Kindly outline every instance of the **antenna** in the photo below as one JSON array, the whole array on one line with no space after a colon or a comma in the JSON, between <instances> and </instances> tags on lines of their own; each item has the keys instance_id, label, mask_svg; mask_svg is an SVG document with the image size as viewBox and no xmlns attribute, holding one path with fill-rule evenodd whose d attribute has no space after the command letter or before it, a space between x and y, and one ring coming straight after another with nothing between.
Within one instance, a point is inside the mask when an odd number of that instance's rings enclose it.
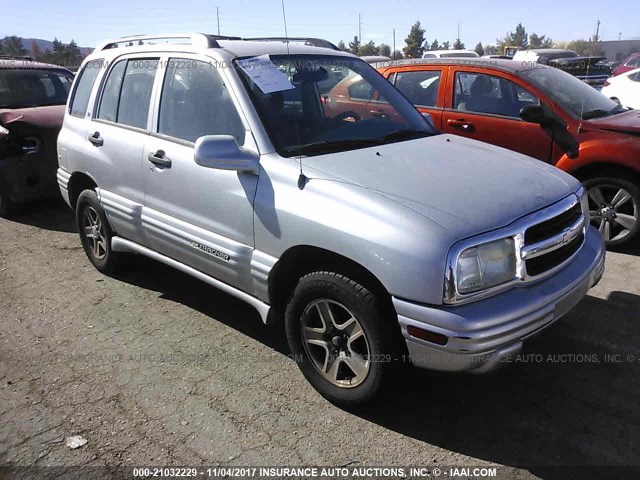
<instances>
[{"instance_id":1,"label":"antenna","mask_svg":"<svg viewBox=\"0 0 640 480\"><path fill-rule=\"evenodd\" d=\"M592 56L595 55L596 44L598 40L599 30L601 22L598 19L596 28L596 32L593 38L592 37L591 54ZM578 133L580 133L582 128L584 109L584 96L581 105L580 121L578 129ZM588 80L590 65L591 67L591 60L587 61L586 76L587 81Z\"/></svg>"},{"instance_id":2,"label":"antenna","mask_svg":"<svg viewBox=\"0 0 640 480\"><path fill-rule=\"evenodd\" d=\"M301 191L306 184L309 179L304 175L302 165L302 158L299 152L298 159L300 172L298 180L298 187ZM290 56L289 40L286 20L285 5L284 0L281 0L283 19L285 34L287 52L287 56L291 57ZM298 123L294 122L295 128L298 145L300 142L300 138L298 128Z\"/></svg>"}]
</instances>

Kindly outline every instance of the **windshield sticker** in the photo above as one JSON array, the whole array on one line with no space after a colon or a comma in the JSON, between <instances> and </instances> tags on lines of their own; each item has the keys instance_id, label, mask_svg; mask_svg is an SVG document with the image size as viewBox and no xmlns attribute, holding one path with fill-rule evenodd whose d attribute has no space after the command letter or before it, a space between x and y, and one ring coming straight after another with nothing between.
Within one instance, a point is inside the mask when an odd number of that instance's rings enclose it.
<instances>
[{"instance_id":1,"label":"windshield sticker","mask_svg":"<svg viewBox=\"0 0 640 480\"><path fill-rule=\"evenodd\" d=\"M237 61L237 63L247 75L251 78L264 94L287 90L295 88L286 75L276 67L267 54L256 57Z\"/></svg>"}]
</instances>

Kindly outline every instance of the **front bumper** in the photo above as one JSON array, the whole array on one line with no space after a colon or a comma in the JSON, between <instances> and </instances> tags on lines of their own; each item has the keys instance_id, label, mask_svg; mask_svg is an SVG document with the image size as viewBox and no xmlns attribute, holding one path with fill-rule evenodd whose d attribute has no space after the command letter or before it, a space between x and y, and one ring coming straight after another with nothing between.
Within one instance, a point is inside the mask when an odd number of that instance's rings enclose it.
<instances>
[{"instance_id":1,"label":"front bumper","mask_svg":"<svg viewBox=\"0 0 640 480\"><path fill-rule=\"evenodd\" d=\"M423 368L445 371L471 371L475 373L483 373L493 369L508 361L522 349L523 341L552 324L574 307L600 279L604 271L605 249L601 235L591 226L587 231L585 242L576 256L567 266L552 276L537 283L515 288L487 299L459 306L429 306L392 298L412 363ZM406 329L409 325L445 336L448 340L445 346L439 345L411 336Z\"/></svg>"}]
</instances>

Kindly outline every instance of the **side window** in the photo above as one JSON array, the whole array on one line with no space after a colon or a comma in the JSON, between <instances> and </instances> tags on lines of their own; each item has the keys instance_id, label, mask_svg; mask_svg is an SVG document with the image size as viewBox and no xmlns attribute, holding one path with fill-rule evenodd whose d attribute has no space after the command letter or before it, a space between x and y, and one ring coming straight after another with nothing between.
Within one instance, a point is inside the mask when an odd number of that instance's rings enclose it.
<instances>
[{"instance_id":1,"label":"side window","mask_svg":"<svg viewBox=\"0 0 640 480\"><path fill-rule=\"evenodd\" d=\"M146 129L153 84L158 64L158 59L139 59L137 58L128 60L122 84L117 116L117 122L122 124L144 129Z\"/></svg>"},{"instance_id":2,"label":"side window","mask_svg":"<svg viewBox=\"0 0 640 480\"><path fill-rule=\"evenodd\" d=\"M509 80L495 76L486 74L465 72L457 72L455 77L454 106L457 110L519 118L520 109L525 106L540 103L538 98L520 86Z\"/></svg>"},{"instance_id":3,"label":"side window","mask_svg":"<svg viewBox=\"0 0 640 480\"><path fill-rule=\"evenodd\" d=\"M637 72L627 77L632 81L637 82L640 82L640 71Z\"/></svg>"},{"instance_id":4,"label":"side window","mask_svg":"<svg viewBox=\"0 0 640 480\"><path fill-rule=\"evenodd\" d=\"M431 71L419 71L401 72L397 74L395 85L397 89L401 92L415 105L428 107L432 107L436 105L437 96L440 82L441 71L435 70Z\"/></svg>"},{"instance_id":5,"label":"side window","mask_svg":"<svg viewBox=\"0 0 640 480\"><path fill-rule=\"evenodd\" d=\"M87 63L79 75L79 77L74 89L70 103L69 112L72 116L80 117L84 117L86 113L90 95L97 76L105 60L99 59Z\"/></svg>"},{"instance_id":6,"label":"side window","mask_svg":"<svg viewBox=\"0 0 640 480\"><path fill-rule=\"evenodd\" d=\"M636 68L640 66L640 56L635 56L626 63L626 66Z\"/></svg>"},{"instance_id":7,"label":"side window","mask_svg":"<svg viewBox=\"0 0 640 480\"><path fill-rule=\"evenodd\" d=\"M158 126L158 132L167 135L192 142L205 135L233 135L241 146L244 142L245 129L220 75L218 71L209 64L204 62L184 59L170 59L166 71L161 95Z\"/></svg>"},{"instance_id":8,"label":"side window","mask_svg":"<svg viewBox=\"0 0 640 480\"><path fill-rule=\"evenodd\" d=\"M97 118L114 122L117 122L118 106L123 78L127 63L127 61L125 60L117 63L109 73L101 97Z\"/></svg>"},{"instance_id":9,"label":"side window","mask_svg":"<svg viewBox=\"0 0 640 480\"><path fill-rule=\"evenodd\" d=\"M349 86L348 90L349 96L352 100L357 100L368 101L372 99L373 95L373 86L368 82L362 79L356 82Z\"/></svg>"}]
</instances>

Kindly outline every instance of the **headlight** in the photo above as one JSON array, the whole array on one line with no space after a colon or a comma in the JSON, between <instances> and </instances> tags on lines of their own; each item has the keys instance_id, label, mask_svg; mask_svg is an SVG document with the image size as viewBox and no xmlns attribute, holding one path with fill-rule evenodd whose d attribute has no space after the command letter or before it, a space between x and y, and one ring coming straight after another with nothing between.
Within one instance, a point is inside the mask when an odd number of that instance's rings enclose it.
<instances>
[{"instance_id":1,"label":"headlight","mask_svg":"<svg viewBox=\"0 0 640 480\"><path fill-rule=\"evenodd\" d=\"M456 267L456 289L459 294L465 295L487 289L509 281L515 278L516 272L516 260L514 238L506 238L465 249L458 257Z\"/></svg>"}]
</instances>

